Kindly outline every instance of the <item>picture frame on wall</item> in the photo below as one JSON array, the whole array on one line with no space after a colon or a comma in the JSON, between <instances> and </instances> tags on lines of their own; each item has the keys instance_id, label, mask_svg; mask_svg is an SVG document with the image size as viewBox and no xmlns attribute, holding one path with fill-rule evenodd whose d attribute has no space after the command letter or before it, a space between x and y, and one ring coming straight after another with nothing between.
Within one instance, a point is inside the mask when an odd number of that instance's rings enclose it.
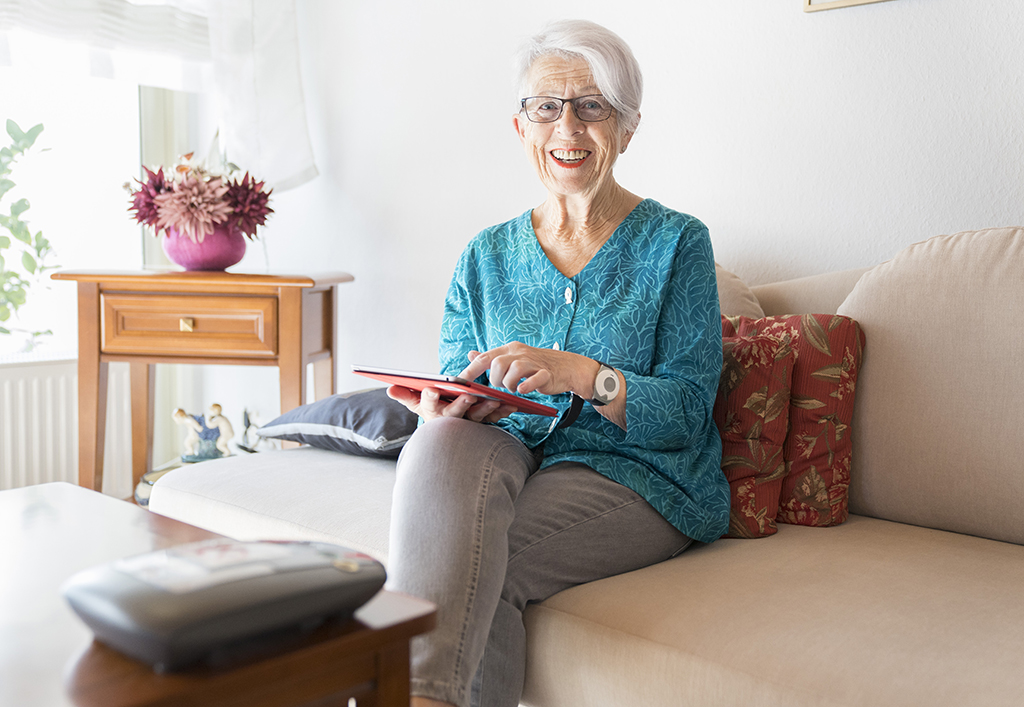
<instances>
[{"instance_id":1,"label":"picture frame on wall","mask_svg":"<svg viewBox=\"0 0 1024 707\"><path fill-rule=\"evenodd\" d=\"M891 0L803 0L804 4L804 12L811 12L834 9L853 6L871 4L881 2L887 2Z\"/></svg>"}]
</instances>

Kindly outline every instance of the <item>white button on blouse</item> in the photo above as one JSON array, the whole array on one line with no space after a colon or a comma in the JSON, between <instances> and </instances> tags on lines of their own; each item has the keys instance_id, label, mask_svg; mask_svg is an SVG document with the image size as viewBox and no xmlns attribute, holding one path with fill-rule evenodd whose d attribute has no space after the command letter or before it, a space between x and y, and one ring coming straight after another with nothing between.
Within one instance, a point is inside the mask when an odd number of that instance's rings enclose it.
<instances>
[{"instance_id":1,"label":"white button on blouse","mask_svg":"<svg viewBox=\"0 0 1024 707\"><path fill-rule=\"evenodd\" d=\"M573 300L573 292L570 287L566 287L564 292L565 302L567 304L571 304Z\"/></svg>"}]
</instances>

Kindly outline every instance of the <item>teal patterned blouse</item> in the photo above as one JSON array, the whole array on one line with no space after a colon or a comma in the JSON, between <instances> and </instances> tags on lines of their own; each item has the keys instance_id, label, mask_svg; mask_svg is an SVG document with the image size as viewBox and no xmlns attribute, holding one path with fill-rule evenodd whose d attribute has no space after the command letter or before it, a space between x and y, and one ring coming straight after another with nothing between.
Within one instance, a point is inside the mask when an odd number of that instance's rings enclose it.
<instances>
[{"instance_id":1,"label":"teal patterned blouse","mask_svg":"<svg viewBox=\"0 0 1024 707\"><path fill-rule=\"evenodd\" d=\"M622 371L626 382L626 432L586 404L573 426L557 430L553 418L516 413L497 424L532 448L543 445L542 469L565 460L579 462L636 491L686 536L709 543L727 532L730 490L721 469L721 441L711 415L722 363L721 327L713 255L707 228L698 220L648 199L636 206L582 271L570 279L557 270L543 251L532 226L530 210L511 221L484 230L471 241L459 260L446 299L440 342L441 373L456 375L467 365L469 350L485 351L514 341L574 352L606 363ZM527 396L566 411L572 399L569 393L550 396L534 393Z\"/></svg>"}]
</instances>

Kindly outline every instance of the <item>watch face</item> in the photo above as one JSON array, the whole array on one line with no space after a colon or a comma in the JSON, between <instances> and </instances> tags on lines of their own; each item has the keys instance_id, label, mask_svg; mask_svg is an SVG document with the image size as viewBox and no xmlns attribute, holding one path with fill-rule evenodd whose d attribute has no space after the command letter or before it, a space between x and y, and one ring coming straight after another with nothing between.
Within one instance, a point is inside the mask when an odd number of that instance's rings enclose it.
<instances>
[{"instance_id":1,"label":"watch face","mask_svg":"<svg viewBox=\"0 0 1024 707\"><path fill-rule=\"evenodd\" d=\"M619 379L617 374L614 369L606 366L602 366L595 381L594 394L594 399L603 403L611 402L617 396L619 388Z\"/></svg>"}]
</instances>

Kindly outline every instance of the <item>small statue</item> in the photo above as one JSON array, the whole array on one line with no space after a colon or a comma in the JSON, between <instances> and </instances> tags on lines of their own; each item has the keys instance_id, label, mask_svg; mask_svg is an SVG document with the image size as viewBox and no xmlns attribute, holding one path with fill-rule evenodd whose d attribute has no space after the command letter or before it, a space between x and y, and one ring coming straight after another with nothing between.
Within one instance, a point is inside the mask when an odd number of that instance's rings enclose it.
<instances>
[{"instance_id":1,"label":"small statue","mask_svg":"<svg viewBox=\"0 0 1024 707\"><path fill-rule=\"evenodd\" d=\"M181 407L173 412L174 421L186 427L187 433L183 444L185 453L181 457L181 462L197 462L231 455L228 444L234 434L231 424L223 414L220 404L211 404L207 417L187 414Z\"/></svg>"}]
</instances>

